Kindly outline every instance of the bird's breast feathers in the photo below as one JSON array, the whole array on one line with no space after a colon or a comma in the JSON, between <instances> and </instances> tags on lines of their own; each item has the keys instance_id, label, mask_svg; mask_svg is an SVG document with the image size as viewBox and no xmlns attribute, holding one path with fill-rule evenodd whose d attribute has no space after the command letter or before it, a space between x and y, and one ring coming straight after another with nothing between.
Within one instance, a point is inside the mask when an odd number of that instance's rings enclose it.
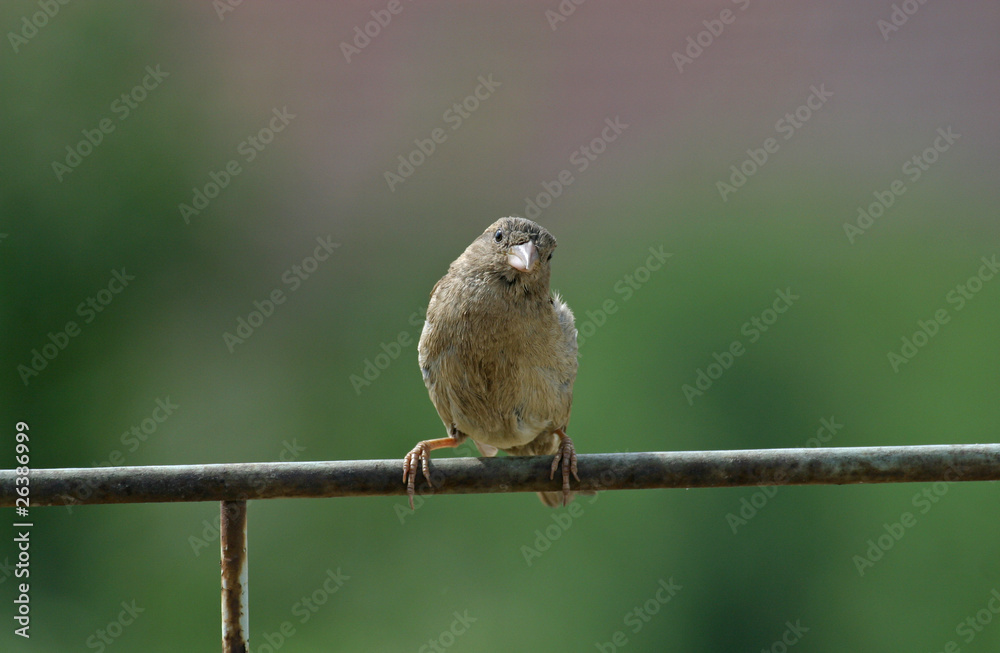
<instances>
[{"instance_id":1,"label":"bird's breast feathers","mask_svg":"<svg viewBox=\"0 0 1000 653\"><path fill-rule=\"evenodd\" d=\"M442 419L478 442L504 449L524 445L567 424L572 400L572 387L576 372L575 328L569 345L563 317L552 302L546 301L538 306L519 306L498 315L487 306L478 306L467 297L459 311L436 311L433 297L418 347L420 364L430 396Z\"/></svg>"}]
</instances>

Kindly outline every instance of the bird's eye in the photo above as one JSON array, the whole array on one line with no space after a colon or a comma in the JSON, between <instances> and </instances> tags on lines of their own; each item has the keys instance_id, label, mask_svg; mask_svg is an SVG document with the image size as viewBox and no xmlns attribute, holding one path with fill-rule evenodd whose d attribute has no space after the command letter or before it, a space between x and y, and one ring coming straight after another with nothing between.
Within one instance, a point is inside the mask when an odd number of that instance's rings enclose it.
<instances>
[{"instance_id":1,"label":"bird's eye","mask_svg":"<svg viewBox=\"0 0 1000 653\"><path fill-rule=\"evenodd\" d=\"M502 229L498 229L494 234L494 238L495 242L499 243L503 241L503 233Z\"/></svg>"},{"instance_id":2,"label":"bird's eye","mask_svg":"<svg viewBox=\"0 0 1000 653\"><path fill-rule=\"evenodd\" d=\"M547 258L546 260L548 261L551 260L552 256L552 253L550 253Z\"/></svg>"}]
</instances>

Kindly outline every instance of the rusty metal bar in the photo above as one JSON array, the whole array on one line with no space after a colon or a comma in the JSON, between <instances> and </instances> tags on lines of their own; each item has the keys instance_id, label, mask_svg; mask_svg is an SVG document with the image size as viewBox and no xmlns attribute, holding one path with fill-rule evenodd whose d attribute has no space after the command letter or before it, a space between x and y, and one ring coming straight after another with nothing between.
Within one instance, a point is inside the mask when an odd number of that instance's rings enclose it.
<instances>
[{"instance_id":1,"label":"rusty metal bar","mask_svg":"<svg viewBox=\"0 0 1000 653\"><path fill-rule=\"evenodd\" d=\"M221 600L223 653L247 653L249 636L248 623L248 569L247 546L247 501L222 501L220 505L221 575Z\"/></svg>"},{"instance_id":2,"label":"rusty metal bar","mask_svg":"<svg viewBox=\"0 0 1000 653\"><path fill-rule=\"evenodd\" d=\"M595 490L915 482L1000 480L1000 444L969 444L889 447L829 448L593 454L579 456L580 490ZM61 469L33 469L30 476L32 505L47 505L198 501L244 501L252 499L404 495L401 460L369 460L359 461L267 463ZM421 493L452 494L558 490L559 479L549 480L550 456L482 458L440 458L432 460L433 490L420 476ZM14 470L0 470L0 506L13 506L16 496Z\"/></svg>"}]
</instances>

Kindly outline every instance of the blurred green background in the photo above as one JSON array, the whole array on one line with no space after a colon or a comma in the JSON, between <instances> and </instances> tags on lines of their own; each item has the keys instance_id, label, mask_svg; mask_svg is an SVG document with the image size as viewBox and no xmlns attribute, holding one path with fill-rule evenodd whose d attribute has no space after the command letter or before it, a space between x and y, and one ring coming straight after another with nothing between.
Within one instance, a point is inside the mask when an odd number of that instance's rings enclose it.
<instances>
[{"instance_id":1,"label":"blurred green background","mask_svg":"<svg viewBox=\"0 0 1000 653\"><path fill-rule=\"evenodd\" d=\"M558 238L552 283L573 307L584 335L571 430L580 453L808 446L825 418L842 425L824 444L847 447L996 441L1000 279L972 283L960 307L957 293L1000 249L997 224L999 9L995 3L569 3L545 3L69 3L13 1L0 5L5 41L0 59L0 258L4 467L12 467L15 422L30 423L33 467L400 458L419 440L443 434L417 368L415 342L430 289L464 247L498 216L529 213ZM796 650L994 651L1000 643L1000 616L988 607L1000 580L996 484L916 485L614 492L551 512L529 494L431 497L411 515L401 498L265 501L250 504L251 645L253 651L689 651ZM213 651L219 649L218 505L209 503L34 509L31 640L15 637L10 617L0 633L1 650ZM747 351L691 402L682 390L738 339ZM894 371L888 356L941 308L950 320ZM907 511L917 521L862 574L856 560ZM1 614L12 614L14 544L9 526L0 549ZM744 325L770 308L780 288L800 298L755 340ZM277 288L284 298L243 343L224 341ZM888 191L894 201L860 235L844 229ZM719 192L733 165L750 175L735 192ZM652 247L673 254L661 269L644 271ZM144 610L129 626L116 626L124 601ZM325 260L309 262L319 238L339 244ZM60 350L32 369L33 351L63 340ZM670 580L681 587L665 605L656 592ZM329 572L342 578L335 594L322 589ZM604 134L608 118L628 126ZM72 320L80 334L59 336ZM122 289L114 273L135 277Z\"/></svg>"}]
</instances>

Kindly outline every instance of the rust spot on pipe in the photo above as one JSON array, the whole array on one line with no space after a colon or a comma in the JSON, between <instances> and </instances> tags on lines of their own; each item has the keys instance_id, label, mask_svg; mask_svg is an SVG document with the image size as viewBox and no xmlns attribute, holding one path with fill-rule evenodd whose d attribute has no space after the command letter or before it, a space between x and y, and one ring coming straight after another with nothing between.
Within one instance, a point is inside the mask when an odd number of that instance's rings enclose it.
<instances>
[{"instance_id":1,"label":"rust spot on pipe","mask_svg":"<svg viewBox=\"0 0 1000 653\"><path fill-rule=\"evenodd\" d=\"M247 501L222 501L220 511L222 632L224 653L248 653L248 607L247 532Z\"/></svg>"}]
</instances>

